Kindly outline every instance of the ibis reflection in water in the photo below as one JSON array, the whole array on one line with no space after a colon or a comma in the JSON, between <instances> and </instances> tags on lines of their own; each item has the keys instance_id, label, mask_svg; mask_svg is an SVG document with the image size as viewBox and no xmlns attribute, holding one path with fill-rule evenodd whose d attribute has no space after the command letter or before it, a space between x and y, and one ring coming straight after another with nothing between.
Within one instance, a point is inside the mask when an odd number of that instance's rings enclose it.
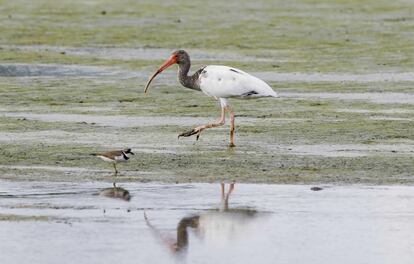
<instances>
[{"instance_id":1,"label":"ibis reflection in water","mask_svg":"<svg viewBox=\"0 0 414 264\"><path fill-rule=\"evenodd\" d=\"M147 224L155 238L161 242L164 248L166 248L171 252L180 256L187 252L190 242L189 236L190 232L194 233L196 237L206 243L210 243L214 245L227 244L243 235L249 228L254 219L258 216L258 212L254 209L242 208L235 208L233 209L229 207L229 199L234 190L235 183L231 183L227 192L225 190L225 184L221 182L221 205L219 209L211 210L182 218L179 222L176 229L176 237L163 232L151 223L144 211L144 217Z\"/></svg>"}]
</instances>

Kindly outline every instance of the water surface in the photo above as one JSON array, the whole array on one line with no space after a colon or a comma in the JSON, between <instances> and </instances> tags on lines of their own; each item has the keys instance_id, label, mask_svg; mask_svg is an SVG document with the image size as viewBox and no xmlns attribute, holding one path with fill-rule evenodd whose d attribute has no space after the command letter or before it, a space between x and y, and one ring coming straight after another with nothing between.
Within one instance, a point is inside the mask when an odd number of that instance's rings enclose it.
<instances>
[{"instance_id":1,"label":"water surface","mask_svg":"<svg viewBox=\"0 0 414 264\"><path fill-rule=\"evenodd\" d=\"M1 263L170 263L281 263L411 263L414 256L414 196L413 187L322 186L322 191L312 191L309 185L270 185L236 184L234 192L229 196L228 208L222 208L220 184L178 184L174 185L160 184L119 183L118 186L128 190L133 199L128 202L99 195L102 190L112 187L110 183L93 182L83 183L17 182L2 181L0 189L0 234ZM147 222L144 217L144 211L147 216Z\"/></svg>"}]
</instances>

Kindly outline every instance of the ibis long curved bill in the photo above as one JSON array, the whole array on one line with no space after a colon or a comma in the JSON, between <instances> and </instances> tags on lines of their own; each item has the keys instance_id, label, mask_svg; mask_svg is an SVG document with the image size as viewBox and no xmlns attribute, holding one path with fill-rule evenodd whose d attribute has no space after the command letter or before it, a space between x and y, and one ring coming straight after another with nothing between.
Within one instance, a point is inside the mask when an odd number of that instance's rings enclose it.
<instances>
[{"instance_id":1,"label":"ibis long curved bill","mask_svg":"<svg viewBox=\"0 0 414 264\"><path fill-rule=\"evenodd\" d=\"M159 68L150 78L145 87L144 93L146 93L152 81L157 75L170 66L176 63L177 63L177 55L173 54L169 59L162 64Z\"/></svg>"}]
</instances>

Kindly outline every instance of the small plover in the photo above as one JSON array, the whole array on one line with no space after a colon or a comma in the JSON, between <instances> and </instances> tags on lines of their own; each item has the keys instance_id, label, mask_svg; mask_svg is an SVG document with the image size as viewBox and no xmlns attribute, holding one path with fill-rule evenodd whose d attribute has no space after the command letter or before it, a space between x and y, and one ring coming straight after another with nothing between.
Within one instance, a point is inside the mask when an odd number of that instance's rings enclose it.
<instances>
[{"instance_id":1,"label":"small plover","mask_svg":"<svg viewBox=\"0 0 414 264\"><path fill-rule=\"evenodd\" d=\"M125 148L127 149L110 151L102 153L93 153L90 155L96 156L107 162L111 162L113 165L115 170L115 174L116 176L118 172L116 167L116 163L119 162L123 162L128 160L129 159L128 154L130 154L134 155L130 148Z\"/></svg>"}]
</instances>

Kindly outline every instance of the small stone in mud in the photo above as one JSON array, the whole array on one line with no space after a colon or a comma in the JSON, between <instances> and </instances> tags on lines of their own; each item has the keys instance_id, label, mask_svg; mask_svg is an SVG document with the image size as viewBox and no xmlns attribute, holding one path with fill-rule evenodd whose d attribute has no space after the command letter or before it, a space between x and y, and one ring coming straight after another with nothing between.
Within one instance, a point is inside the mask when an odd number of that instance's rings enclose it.
<instances>
[{"instance_id":1,"label":"small stone in mud","mask_svg":"<svg viewBox=\"0 0 414 264\"><path fill-rule=\"evenodd\" d=\"M320 191L324 189L321 187L311 187L310 189L313 191Z\"/></svg>"},{"instance_id":2,"label":"small stone in mud","mask_svg":"<svg viewBox=\"0 0 414 264\"><path fill-rule=\"evenodd\" d=\"M181 19L177 19L173 21L176 23L181 23Z\"/></svg>"},{"instance_id":3,"label":"small stone in mud","mask_svg":"<svg viewBox=\"0 0 414 264\"><path fill-rule=\"evenodd\" d=\"M61 51L61 52L59 53L63 55L67 53L65 51Z\"/></svg>"},{"instance_id":4,"label":"small stone in mud","mask_svg":"<svg viewBox=\"0 0 414 264\"><path fill-rule=\"evenodd\" d=\"M101 12L102 15L106 15L108 13L104 10L102 11Z\"/></svg>"}]
</instances>

